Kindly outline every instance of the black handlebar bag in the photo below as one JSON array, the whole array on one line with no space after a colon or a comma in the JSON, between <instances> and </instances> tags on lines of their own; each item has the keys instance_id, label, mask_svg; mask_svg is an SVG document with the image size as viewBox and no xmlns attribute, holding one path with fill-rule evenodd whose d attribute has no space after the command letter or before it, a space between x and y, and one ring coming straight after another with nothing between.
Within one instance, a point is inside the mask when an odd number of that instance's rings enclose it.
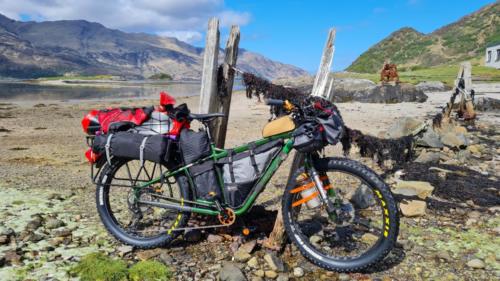
<instances>
[{"instance_id":1,"label":"black handlebar bag","mask_svg":"<svg viewBox=\"0 0 500 281\"><path fill-rule=\"evenodd\" d=\"M299 126L292 134L294 138L294 148L303 153L308 153L320 150L328 144L334 145L338 143L345 131L344 124L341 118L336 114L334 113L326 117L318 117L314 120L308 121Z\"/></svg>"}]
</instances>

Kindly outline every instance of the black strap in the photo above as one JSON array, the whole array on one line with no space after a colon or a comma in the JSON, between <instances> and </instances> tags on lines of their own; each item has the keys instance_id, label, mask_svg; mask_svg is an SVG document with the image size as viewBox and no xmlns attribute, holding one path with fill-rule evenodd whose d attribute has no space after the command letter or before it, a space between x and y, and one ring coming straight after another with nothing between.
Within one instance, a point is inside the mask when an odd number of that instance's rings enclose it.
<instances>
[{"instance_id":1,"label":"black strap","mask_svg":"<svg viewBox=\"0 0 500 281\"><path fill-rule=\"evenodd\" d=\"M260 174L260 170L259 172L258 166L255 159L255 150L256 146L254 142L248 144L249 148L250 157L252 165L254 168L256 175L259 176Z\"/></svg>"},{"instance_id":2,"label":"black strap","mask_svg":"<svg viewBox=\"0 0 500 281\"><path fill-rule=\"evenodd\" d=\"M229 154L228 156L229 164L228 162L229 167L229 171L231 180L231 183L235 183L235 178L233 166L233 155L234 151L233 150L229 150L228 153Z\"/></svg>"}]
</instances>

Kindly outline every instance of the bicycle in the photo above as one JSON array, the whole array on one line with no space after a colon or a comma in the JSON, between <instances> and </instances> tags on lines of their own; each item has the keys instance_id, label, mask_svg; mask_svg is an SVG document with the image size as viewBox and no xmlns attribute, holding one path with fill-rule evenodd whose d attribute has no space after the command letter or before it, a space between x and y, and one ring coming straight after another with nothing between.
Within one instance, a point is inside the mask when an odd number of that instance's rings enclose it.
<instances>
[{"instance_id":1,"label":"bicycle","mask_svg":"<svg viewBox=\"0 0 500 281\"><path fill-rule=\"evenodd\" d=\"M238 218L249 211L274 174L293 150L298 150L303 159L301 167L296 170L285 188L282 200L282 211L286 234L308 260L324 269L342 272L360 271L382 260L391 250L396 242L399 229L399 218L397 205L388 186L374 171L358 162L346 158L322 156L320 152L326 145L336 143L342 133L341 117L327 103L312 99L307 99L300 103L293 103L287 100L268 100L266 104L279 108L284 115L265 125L262 139L230 149L222 149L215 147L210 134L210 122L224 114L189 114L184 117L190 122L197 119L205 128L194 137L182 143L183 134L178 141L173 141L174 148L165 163L115 157L104 162L96 181L96 201L98 213L106 229L121 242L143 249L167 246L185 230L232 226ZM215 217L220 224L187 227L191 213ZM190 149L197 149L205 143L208 150L192 159L186 159ZM195 136L195 132L187 130L182 131Z\"/></svg>"}]
</instances>

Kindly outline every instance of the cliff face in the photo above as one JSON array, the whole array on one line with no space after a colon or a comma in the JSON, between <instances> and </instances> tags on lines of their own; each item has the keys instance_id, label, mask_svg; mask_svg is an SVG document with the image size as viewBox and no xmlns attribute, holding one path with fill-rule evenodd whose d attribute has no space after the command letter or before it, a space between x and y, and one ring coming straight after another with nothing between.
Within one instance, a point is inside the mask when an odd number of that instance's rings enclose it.
<instances>
[{"instance_id":1,"label":"cliff face","mask_svg":"<svg viewBox=\"0 0 500 281\"><path fill-rule=\"evenodd\" d=\"M139 78L148 77L157 73L166 73L177 79L200 79L203 49L195 47L174 38L163 37L142 33L128 33L117 30L109 29L100 24L80 20L36 22L19 22L0 15L0 75L25 78L71 73L87 75L108 74ZM307 74L303 69L270 60L261 55L241 49L238 65L241 69L250 70L270 79L283 76L295 76Z\"/></svg>"}]
</instances>

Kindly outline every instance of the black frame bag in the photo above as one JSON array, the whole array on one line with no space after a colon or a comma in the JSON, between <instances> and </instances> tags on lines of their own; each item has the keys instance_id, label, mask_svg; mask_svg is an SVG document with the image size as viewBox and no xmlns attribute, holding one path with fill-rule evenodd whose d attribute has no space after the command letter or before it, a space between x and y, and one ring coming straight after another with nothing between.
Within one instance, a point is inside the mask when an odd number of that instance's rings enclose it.
<instances>
[{"instance_id":1,"label":"black frame bag","mask_svg":"<svg viewBox=\"0 0 500 281\"><path fill-rule=\"evenodd\" d=\"M193 186L196 197L200 199L209 200L220 199L221 192L220 191L221 189L217 179L218 175L215 169L214 161L209 160L199 164L193 166L189 168L189 172L193 182Z\"/></svg>"},{"instance_id":2,"label":"black frame bag","mask_svg":"<svg viewBox=\"0 0 500 281\"><path fill-rule=\"evenodd\" d=\"M234 208L238 207L242 204L249 193L250 193L256 182L274 157L280 151L280 145L284 142L281 140L275 140L259 146L256 146L253 142L248 144L250 149L246 151L238 153L233 153L235 152L229 149L229 156L219 159L217 163L222 168L224 184L225 185L224 194L230 206Z\"/></svg>"}]
</instances>

